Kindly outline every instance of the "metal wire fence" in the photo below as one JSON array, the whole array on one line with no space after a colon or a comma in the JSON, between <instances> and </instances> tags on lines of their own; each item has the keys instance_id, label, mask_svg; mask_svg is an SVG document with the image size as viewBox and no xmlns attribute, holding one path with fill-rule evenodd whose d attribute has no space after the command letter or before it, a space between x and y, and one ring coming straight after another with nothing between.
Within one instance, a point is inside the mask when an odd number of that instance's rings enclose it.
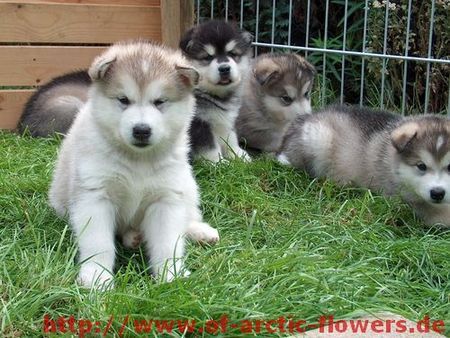
<instances>
[{"instance_id":1,"label":"metal wire fence","mask_svg":"<svg viewBox=\"0 0 450 338\"><path fill-rule=\"evenodd\" d=\"M239 1L217 0L196 0L197 24L215 17L234 21L254 35L255 54L272 51L285 51L302 52L316 67L319 73L316 83L315 104L320 105L336 102L375 106L392 109L403 114L420 113L450 113L450 23L450 0L427 0L422 2L409 0L367 0L361 1L339 0L243 0Z\"/></svg>"}]
</instances>

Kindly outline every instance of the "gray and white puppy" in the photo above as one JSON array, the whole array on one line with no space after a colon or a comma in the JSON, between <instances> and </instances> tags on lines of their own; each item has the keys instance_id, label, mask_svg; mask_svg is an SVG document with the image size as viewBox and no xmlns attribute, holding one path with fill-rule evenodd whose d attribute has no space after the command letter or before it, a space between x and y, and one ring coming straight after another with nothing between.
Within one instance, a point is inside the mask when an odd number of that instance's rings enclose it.
<instances>
[{"instance_id":1,"label":"gray and white puppy","mask_svg":"<svg viewBox=\"0 0 450 338\"><path fill-rule=\"evenodd\" d=\"M247 147L266 152L274 152L278 150L281 144L283 136L288 126L298 115L311 113L310 94L313 84L314 77L316 72L314 67L299 55L283 53L281 54L263 54L254 60L252 74L247 78L243 89L244 93L239 115L236 121L236 128L239 140L244 143Z\"/></svg>"},{"instance_id":2,"label":"gray and white puppy","mask_svg":"<svg viewBox=\"0 0 450 338\"><path fill-rule=\"evenodd\" d=\"M89 287L95 285L102 287L111 282L115 258L115 234L120 235L125 246L134 247L144 240L153 273L165 280L170 280L183 273L184 239L186 232L192 239L214 241L218 240L218 232L202 221L198 190L188 159L189 144L188 129L194 113L195 101L192 91L200 76L179 52L160 45L137 41L115 44L94 60L88 72L93 82L90 88L87 104L83 105L61 146L49 194L50 203L60 216L68 215L77 239L81 264L78 280L82 285Z\"/></svg>"},{"instance_id":3,"label":"gray and white puppy","mask_svg":"<svg viewBox=\"0 0 450 338\"><path fill-rule=\"evenodd\" d=\"M200 74L200 80L194 92L196 100L196 113L190 129L192 152L193 157L202 157L217 162L221 158L236 155L240 157L247 157L246 152L239 147L234 125L241 104L242 84L249 70L249 55L252 38L249 33L238 29L232 24L217 20L212 20L190 29L180 41L180 47L184 54Z\"/></svg>"},{"instance_id":4,"label":"gray and white puppy","mask_svg":"<svg viewBox=\"0 0 450 338\"><path fill-rule=\"evenodd\" d=\"M278 159L283 163L305 170L314 177L327 177L341 184L353 184L382 191L388 195L400 195L428 225L439 224L450 227L450 119L437 115L419 115L406 118L383 111L377 111L358 107L332 106L312 115L306 116L298 116L286 133Z\"/></svg>"},{"instance_id":5,"label":"gray and white puppy","mask_svg":"<svg viewBox=\"0 0 450 338\"><path fill-rule=\"evenodd\" d=\"M32 137L45 137L50 136L56 133L66 134L71 126L76 115L82 106L86 102L91 80L87 71L76 71L55 78L37 90L31 97L26 104L19 123L18 129L21 134L28 130Z\"/></svg>"}]
</instances>

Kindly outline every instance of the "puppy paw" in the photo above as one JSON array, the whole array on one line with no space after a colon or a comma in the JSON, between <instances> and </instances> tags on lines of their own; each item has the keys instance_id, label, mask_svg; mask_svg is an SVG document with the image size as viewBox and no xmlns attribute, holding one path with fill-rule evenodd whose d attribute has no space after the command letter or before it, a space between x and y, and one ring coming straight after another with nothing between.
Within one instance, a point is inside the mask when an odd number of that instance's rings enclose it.
<instances>
[{"instance_id":1,"label":"puppy paw","mask_svg":"<svg viewBox=\"0 0 450 338\"><path fill-rule=\"evenodd\" d=\"M123 245L127 248L135 250L138 249L142 241L142 233L136 230L131 229L124 234L123 233L122 241Z\"/></svg>"},{"instance_id":2,"label":"puppy paw","mask_svg":"<svg viewBox=\"0 0 450 338\"><path fill-rule=\"evenodd\" d=\"M222 157L220 150L216 148L211 148L213 149L204 149L194 154L194 158L196 158L212 162L213 163L217 163L221 161Z\"/></svg>"},{"instance_id":3,"label":"puppy paw","mask_svg":"<svg viewBox=\"0 0 450 338\"><path fill-rule=\"evenodd\" d=\"M240 148L238 148L234 150L234 152L238 158L239 158L246 162L251 162L252 160L248 153L244 150Z\"/></svg>"},{"instance_id":4,"label":"puppy paw","mask_svg":"<svg viewBox=\"0 0 450 338\"><path fill-rule=\"evenodd\" d=\"M219 236L218 230L212 227L208 224L204 222L192 221L189 225L186 233L189 238L195 241L202 243L206 243L213 244L219 241L220 237Z\"/></svg>"},{"instance_id":5,"label":"puppy paw","mask_svg":"<svg viewBox=\"0 0 450 338\"><path fill-rule=\"evenodd\" d=\"M276 157L277 160L280 164L284 165L289 166L291 165L287 156L283 153L282 153L277 156Z\"/></svg>"},{"instance_id":6,"label":"puppy paw","mask_svg":"<svg viewBox=\"0 0 450 338\"><path fill-rule=\"evenodd\" d=\"M80 286L91 289L94 288L101 291L105 291L114 288L113 277L109 272L95 263L89 262L82 265L78 276L77 281Z\"/></svg>"}]
</instances>

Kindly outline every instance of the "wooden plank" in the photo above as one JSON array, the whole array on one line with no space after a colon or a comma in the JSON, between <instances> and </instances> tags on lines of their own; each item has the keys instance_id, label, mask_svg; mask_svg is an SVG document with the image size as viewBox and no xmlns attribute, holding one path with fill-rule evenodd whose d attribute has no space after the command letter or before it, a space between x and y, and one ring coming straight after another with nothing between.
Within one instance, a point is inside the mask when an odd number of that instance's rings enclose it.
<instances>
[{"instance_id":1,"label":"wooden plank","mask_svg":"<svg viewBox=\"0 0 450 338\"><path fill-rule=\"evenodd\" d=\"M161 41L161 11L159 7L143 6L102 5L84 4L22 4L3 1L0 5L0 42L45 43L111 43L118 40L131 39L141 37Z\"/></svg>"},{"instance_id":2,"label":"wooden plank","mask_svg":"<svg viewBox=\"0 0 450 338\"><path fill-rule=\"evenodd\" d=\"M16 128L22 112L24 106L29 97L31 96L34 91L32 90L0 90L0 129L14 129Z\"/></svg>"},{"instance_id":3,"label":"wooden plank","mask_svg":"<svg viewBox=\"0 0 450 338\"><path fill-rule=\"evenodd\" d=\"M162 42L171 47L177 48L180 35L180 0L164 0L161 5L161 12L162 34Z\"/></svg>"},{"instance_id":4,"label":"wooden plank","mask_svg":"<svg viewBox=\"0 0 450 338\"><path fill-rule=\"evenodd\" d=\"M162 41L173 48L177 48L181 37L187 29L193 25L194 21L194 0L163 0L161 4Z\"/></svg>"},{"instance_id":5,"label":"wooden plank","mask_svg":"<svg viewBox=\"0 0 450 338\"><path fill-rule=\"evenodd\" d=\"M49 46L45 47L27 46L0 46L0 86L28 86L41 85L54 77L71 71L88 68L94 58L106 48L102 47L53 47Z\"/></svg>"},{"instance_id":6,"label":"wooden plank","mask_svg":"<svg viewBox=\"0 0 450 338\"><path fill-rule=\"evenodd\" d=\"M97 4L118 5L132 5L155 6L160 6L160 0L25 0L27 1L21 0L0 0L0 2L23 3L37 3L41 4L46 3L53 3L76 4Z\"/></svg>"},{"instance_id":7,"label":"wooden plank","mask_svg":"<svg viewBox=\"0 0 450 338\"><path fill-rule=\"evenodd\" d=\"M181 17L180 20L180 37L189 29L195 24L195 7L194 0L184 0L186 1L181 1L180 6Z\"/></svg>"}]
</instances>

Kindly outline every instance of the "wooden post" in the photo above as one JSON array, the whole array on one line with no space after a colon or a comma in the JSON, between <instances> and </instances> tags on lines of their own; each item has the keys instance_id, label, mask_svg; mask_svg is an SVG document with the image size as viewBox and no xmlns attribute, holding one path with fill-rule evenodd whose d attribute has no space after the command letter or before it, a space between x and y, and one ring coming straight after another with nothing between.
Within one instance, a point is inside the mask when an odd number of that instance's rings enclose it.
<instances>
[{"instance_id":1,"label":"wooden post","mask_svg":"<svg viewBox=\"0 0 450 338\"><path fill-rule=\"evenodd\" d=\"M161 18L162 42L171 47L177 48L181 37L194 23L194 0L161 0Z\"/></svg>"}]
</instances>

